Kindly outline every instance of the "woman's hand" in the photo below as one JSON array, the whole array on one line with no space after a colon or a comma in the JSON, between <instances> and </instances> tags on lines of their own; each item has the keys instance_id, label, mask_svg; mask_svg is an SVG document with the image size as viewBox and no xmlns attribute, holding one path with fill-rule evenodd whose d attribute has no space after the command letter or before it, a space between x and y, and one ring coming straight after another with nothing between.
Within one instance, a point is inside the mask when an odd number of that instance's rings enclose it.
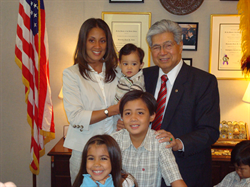
<instances>
[{"instance_id":1,"label":"woman's hand","mask_svg":"<svg viewBox=\"0 0 250 187\"><path fill-rule=\"evenodd\" d=\"M103 120L106 118L107 118L106 114L104 112L105 109L100 110L94 111L93 110L90 122L90 124L93 124ZM120 102L117 103L117 104L109 106L107 109L108 111L108 117L112 116L119 114L119 108Z\"/></svg>"},{"instance_id":2,"label":"woman's hand","mask_svg":"<svg viewBox=\"0 0 250 187\"><path fill-rule=\"evenodd\" d=\"M116 131L118 131L125 128L124 122L120 119L117 121L117 127Z\"/></svg>"},{"instance_id":3,"label":"woman's hand","mask_svg":"<svg viewBox=\"0 0 250 187\"><path fill-rule=\"evenodd\" d=\"M117 104L113 105L112 105L107 108L109 112L109 116L113 116L119 114L120 113L119 110L120 100Z\"/></svg>"},{"instance_id":4,"label":"woman's hand","mask_svg":"<svg viewBox=\"0 0 250 187\"><path fill-rule=\"evenodd\" d=\"M158 138L160 143L166 142L170 142L169 143L166 147L167 148L171 148L172 146L173 151L182 150L183 146L181 141L179 139L175 139L175 137L169 132L162 129L159 130L154 133L157 135L156 138L157 140Z\"/></svg>"}]
</instances>

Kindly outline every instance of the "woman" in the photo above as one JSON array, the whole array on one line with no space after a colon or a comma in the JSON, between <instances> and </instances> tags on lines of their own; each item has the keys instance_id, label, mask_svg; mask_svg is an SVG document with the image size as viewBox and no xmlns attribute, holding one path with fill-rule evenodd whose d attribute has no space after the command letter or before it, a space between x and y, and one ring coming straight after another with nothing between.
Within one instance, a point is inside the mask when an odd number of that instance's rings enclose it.
<instances>
[{"instance_id":1,"label":"woman","mask_svg":"<svg viewBox=\"0 0 250 187\"><path fill-rule=\"evenodd\" d=\"M116 86L121 73L116 71L117 63L117 58L114 47L112 36L108 25L101 19L90 18L83 23L80 30L74 57L74 65L64 70L63 75L63 95L64 107L70 124L64 144L64 147L72 149L72 154L70 160L70 167L71 183L73 183L80 168L82 151L86 143L92 136L105 133L110 134L114 131L115 127L112 116L119 113L119 104L115 104L114 99Z\"/></svg>"}]
</instances>

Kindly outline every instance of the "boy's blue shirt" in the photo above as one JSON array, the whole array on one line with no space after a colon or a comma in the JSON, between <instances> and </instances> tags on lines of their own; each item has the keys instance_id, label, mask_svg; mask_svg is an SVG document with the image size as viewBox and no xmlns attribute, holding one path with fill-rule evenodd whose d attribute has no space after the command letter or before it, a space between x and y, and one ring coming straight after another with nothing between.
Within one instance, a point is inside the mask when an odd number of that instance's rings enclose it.
<instances>
[{"instance_id":1,"label":"boy's blue shirt","mask_svg":"<svg viewBox=\"0 0 250 187\"><path fill-rule=\"evenodd\" d=\"M84 178L83 177L83 181L80 187L114 187L112 176L113 175L109 174L109 178L106 179L105 184L101 184L101 183L97 181L95 182L89 177L92 177L88 174L83 174Z\"/></svg>"}]
</instances>

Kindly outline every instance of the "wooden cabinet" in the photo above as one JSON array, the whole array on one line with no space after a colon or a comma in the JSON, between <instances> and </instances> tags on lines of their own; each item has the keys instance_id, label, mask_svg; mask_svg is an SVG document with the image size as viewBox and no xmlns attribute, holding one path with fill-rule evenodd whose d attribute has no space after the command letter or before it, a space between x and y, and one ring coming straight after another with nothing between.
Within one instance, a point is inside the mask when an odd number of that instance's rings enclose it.
<instances>
[{"instance_id":1,"label":"wooden cabinet","mask_svg":"<svg viewBox=\"0 0 250 187\"><path fill-rule=\"evenodd\" d=\"M212 155L212 179L213 185L215 185L221 182L224 177L229 173L235 170L234 166L231 162L231 155ZM212 149L220 150L222 151L227 150L231 153L232 150L236 143L239 143L237 142L236 142L232 144L222 143L219 141L216 142L216 143L212 145Z\"/></svg>"},{"instance_id":2,"label":"wooden cabinet","mask_svg":"<svg viewBox=\"0 0 250 187\"><path fill-rule=\"evenodd\" d=\"M51 156L51 187L70 187L71 185L70 175L69 168L69 159L71 155L71 149L68 149L64 147L63 146L64 139L62 137L59 142L54 146L48 154L48 156Z\"/></svg>"},{"instance_id":3,"label":"wooden cabinet","mask_svg":"<svg viewBox=\"0 0 250 187\"><path fill-rule=\"evenodd\" d=\"M61 138L58 143L54 146L48 154L48 156L51 156L51 187L70 187L71 185L69 167L69 159L71 155L71 149L64 148L63 145L64 140L65 139ZM234 171L234 167L231 163L230 160L230 156L223 156L212 155L212 177L213 185L218 184L226 175L232 171ZM227 149L232 149L232 146L226 146L213 144L212 148Z\"/></svg>"},{"instance_id":4,"label":"wooden cabinet","mask_svg":"<svg viewBox=\"0 0 250 187\"><path fill-rule=\"evenodd\" d=\"M230 162L226 161L213 161L212 164L212 181L213 185L215 185L221 182L224 177L229 173L235 170L234 167Z\"/></svg>"},{"instance_id":5,"label":"wooden cabinet","mask_svg":"<svg viewBox=\"0 0 250 187\"><path fill-rule=\"evenodd\" d=\"M224 177L229 173L235 170L233 165L230 160L230 156L214 156L213 154L212 159L212 180L213 186L221 182Z\"/></svg>"}]
</instances>

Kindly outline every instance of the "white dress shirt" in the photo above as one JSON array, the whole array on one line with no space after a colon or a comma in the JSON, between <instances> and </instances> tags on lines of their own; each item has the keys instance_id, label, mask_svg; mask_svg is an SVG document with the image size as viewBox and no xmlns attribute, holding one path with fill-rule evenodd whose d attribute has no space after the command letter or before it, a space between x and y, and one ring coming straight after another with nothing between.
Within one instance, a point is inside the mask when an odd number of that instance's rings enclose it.
<instances>
[{"instance_id":1,"label":"white dress shirt","mask_svg":"<svg viewBox=\"0 0 250 187\"><path fill-rule=\"evenodd\" d=\"M173 86L177 76L178 75L181 68L183 64L182 58L181 60L171 71L166 74L168 78L168 81L166 83L167 88L167 92L166 103L163 115L165 114L166 107L168 103ZM158 79L154 96L156 100L157 100L161 85L161 76L165 74L162 70L163 69L159 68L159 74ZM184 151L184 145L180 138L179 140L182 142L183 148L181 151Z\"/></svg>"}]
</instances>

